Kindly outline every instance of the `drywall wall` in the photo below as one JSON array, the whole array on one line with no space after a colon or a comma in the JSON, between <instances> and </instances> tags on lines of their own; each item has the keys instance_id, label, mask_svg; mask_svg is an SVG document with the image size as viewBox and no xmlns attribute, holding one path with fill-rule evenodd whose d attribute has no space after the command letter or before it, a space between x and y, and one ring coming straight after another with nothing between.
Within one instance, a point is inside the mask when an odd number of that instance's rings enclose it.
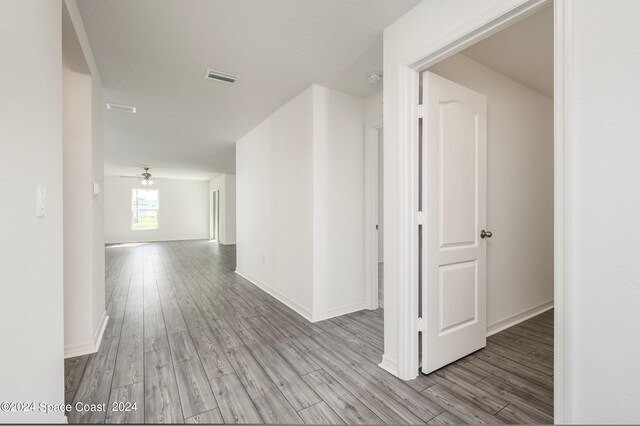
<instances>
[{"instance_id":1,"label":"drywall wall","mask_svg":"<svg viewBox=\"0 0 640 426\"><path fill-rule=\"evenodd\" d=\"M80 14L76 0L65 0L81 46L91 72L92 80L92 137L91 141L92 185L97 182L99 194L92 197L92 205L93 229L92 237L93 267L93 341L99 343L107 320L106 313L105 284L105 233L104 210L104 113L105 107L102 83L92 51Z\"/></svg>"},{"instance_id":2,"label":"drywall wall","mask_svg":"<svg viewBox=\"0 0 640 426\"><path fill-rule=\"evenodd\" d=\"M364 102L361 98L313 85L313 250L314 268L313 321L365 308L364 267L364 124Z\"/></svg>"},{"instance_id":3,"label":"drywall wall","mask_svg":"<svg viewBox=\"0 0 640 426\"><path fill-rule=\"evenodd\" d=\"M553 279L554 264L553 201L553 104L552 100L461 54L458 54L432 67L430 71L487 96L488 119L487 158L487 227L494 235L487 243L487 327L490 332L510 324L539 309L552 306L554 294Z\"/></svg>"},{"instance_id":4,"label":"drywall wall","mask_svg":"<svg viewBox=\"0 0 640 426\"><path fill-rule=\"evenodd\" d=\"M278 110L236 143L237 213L237 272L276 297L306 317L310 317L312 311L313 253L313 90L309 87Z\"/></svg>"},{"instance_id":5,"label":"drywall wall","mask_svg":"<svg viewBox=\"0 0 640 426\"><path fill-rule=\"evenodd\" d=\"M237 217L238 263L237 272L273 295L308 319L313 321L364 308L363 219L364 187L364 103L362 99L313 85L290 101L238 142L236 148L237 174Z\"/></svg>"},{"instance_id":6,"label":"drywall wall","mask_svg":"<svg viewBox=\"0 0 640 426\"><path fill-rule=\"evenodd\" d=\"M92 182L98 182L101 186L103 178L103 116L102 85L81 19L75 2L68 1L64 3L62 16L63 86L63 130L64 236L65 358L97 351L106 321L104 274L104 231L102 194L93 195Z\"/></svg>"},{"instance_id":7,"label":"drywall wall","mask_svg":"<svg viewBox=\"0 0 640 426\"><path fill-rule=\"evenodd\" d=\"M34 0L8 0L0 2L0 60L3 68L0 83L0 116L2 120L0 135L0 190L4 200L0 205L0 260L0 331L3 349L0 353L0 401L30 401L61 405L64 401L63 320L63 216L62 123L61 2L53 0L45 2ZM0 423L60 423L65 421L64 412L45 412L37 411L0 411ZM36 187L39 183L46 191L46 205L43 217L36 217Z\"/></svg>"},{"instance_id":8,"label":"drywall wall","mask_svg":"<svg viewBox=\"0 0 640 426\"><path fill-rule=\"evenodd\" d=\"M63 134L64 228L65 340L65 357L82 355L93 352L92 312L93 308L92 297L92 234L92 215L88 214L92 206L91 179L92 175L91 152L91 75L70 70L63 54Z\"/></svg>"},{"instance_id":9,"label":"drywall wall","mask_svg":"<svg viewBox=\"0 0 640 426\"><path fill-rule=\"evenodd\" d=\"M147 187L141 185L138 179L106 176L104 188L105 206L105 239L107 243L138 242L202 239L207 239L209 235L209 181L175 180L156 180L153 186ZM132 213L131 206L133 188L147 188L159 190L159 228L155 230L131 230Z\"/></svg>"},{"instance_id":10,"label":"drywall wall","mask_svg":"<svg viewBox=\"0 0 640 426\"><path fill-rule=\"evenodd\" d=\"M213 238L213 218L211 210L212 196L213 191L219 191L220 204L219 209L220 242L223 244L235 244L236 238L236 176L233 174L225 174L210 180L209 185L210 211L209 216L209 238Z\"/></svg>"},{"instance_id":11,"label":"drywall wall","mask_svg":"<svg viewBox=\"0 0 640 426\"><path fill-rule=\"evenodd\" d=\"M383 116L383 94L382 89L381 91L366 98L365 101L365 121L368 122L373 120L378 119Z\"/></svg>"},{"instance_id":12,"label":"drywall wall","mask_svg":"<svg viewBox=\"0 0 640 426\"><path fill-rule=\"evenodd\" d=\"M570 233L573 237L570 262L570 287L569 299L574 313L568 343L572 349L571 362L571 409L569 423L640 423L638 400L640 393L640 341L637 337L640 320L640 223L638 212L640 208L640 121L637 114L640 109L640 87L637 76L640 72L640 3L632 0L609 2L594 0L573 1L575 49L573 100L576 108L572 130L576 134L573 150L573 175L570 182L572 197Z\"/></svg>"},{"instance_id":13,"label":"drywall wall","mask_svg":"<svg viewBox=\"0 0 640 426\"><path fill-rule=\"evenodd\" d=\"M223 241L224 244L236 244L236 174L227 174L225 177L225 185L226 189L225 194L225 221L226 235Z\"/></svg>"}]
</instances>

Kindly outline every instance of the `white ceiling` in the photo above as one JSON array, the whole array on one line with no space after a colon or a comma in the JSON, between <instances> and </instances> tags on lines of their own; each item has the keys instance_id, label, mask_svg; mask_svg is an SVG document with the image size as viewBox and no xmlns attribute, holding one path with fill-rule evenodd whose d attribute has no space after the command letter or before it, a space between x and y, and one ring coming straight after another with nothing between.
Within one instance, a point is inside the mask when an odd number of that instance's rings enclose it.
<instances>
[{"instance_id":1,"label":"white ceiling","mask_svg":"<svg viewBox=\"0 0 640 426\"><path fill-rule=\"evenodd\" d=\"M138 112L133 114L105 110L105 173L112 175L139 173L143 165L182 178L197 176L204 178L235 171L235 142L283 104L313 83L365 97L381 90L381 85L370 85L365 78L370 71L382 71L382 30L417 4L419 0L113 0L107 1L79 0L78 2L105 90L105 101L135 106ZM237 84L229 85L204 79L207 67L241 76Z\"/></svg>"},{"instance_id":2,"label":"white ceiling","mask_svg":"<svg viewBox=\"0 0 640 426\"><path fill-rule=\"evenodd\" d=\"M547 7L541 11L464 50L461 53L548 97L553 99L553 7Z\"/></svg>"}]
</instances>

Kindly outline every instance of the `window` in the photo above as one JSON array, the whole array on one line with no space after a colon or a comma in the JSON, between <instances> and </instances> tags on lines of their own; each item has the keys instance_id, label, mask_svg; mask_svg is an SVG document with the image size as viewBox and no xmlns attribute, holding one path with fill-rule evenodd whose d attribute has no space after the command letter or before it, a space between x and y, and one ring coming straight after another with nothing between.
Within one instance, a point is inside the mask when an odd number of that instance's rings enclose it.
<instances>
[{"instance_id":1,"label":"window","mask_svg":"<svg viewBox=\"0 0 640 426\"><path fill-rule=\"evenodd\" d=\"M159 190L141 189L132 189L132 230L153 230L158 229L159 193Z\"/></svg>"}]
</instances>

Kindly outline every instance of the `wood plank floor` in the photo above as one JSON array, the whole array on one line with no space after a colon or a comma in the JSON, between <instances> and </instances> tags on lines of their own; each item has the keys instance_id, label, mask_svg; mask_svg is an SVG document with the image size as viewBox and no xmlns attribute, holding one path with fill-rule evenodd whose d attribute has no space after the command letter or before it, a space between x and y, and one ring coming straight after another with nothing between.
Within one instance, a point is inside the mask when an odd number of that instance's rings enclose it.
<instances>
[{"instance_id":1,"label":"wood plank floor","mask_svg":"<svg viewBox=\"0 0 640 426\"><path fill-rule=\"evenodd\" d=\"M99 404L107 402L107 412L70 411L69 423L221 423L358 424L553 423L553 312L549 311L489 338L487 347L432 374L405 383L377 367L383 352L383 310L364 311L312 324L235 273L235 247L204 241L111 246L107 248L106 283L109 323L98 354L65 360L65 394L68 401ZM116 412L110 410L113 403L136 403L136 410Z\"/></svg>"}]
</instances>

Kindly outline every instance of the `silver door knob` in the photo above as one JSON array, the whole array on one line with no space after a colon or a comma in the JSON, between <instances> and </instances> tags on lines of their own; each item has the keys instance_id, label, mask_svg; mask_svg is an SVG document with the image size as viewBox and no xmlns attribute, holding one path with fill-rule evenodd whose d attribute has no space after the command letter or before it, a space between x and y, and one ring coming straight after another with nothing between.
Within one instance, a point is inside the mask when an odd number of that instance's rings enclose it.
<instances>
[{"instance_id":1,"label":"silver door knob","mask_svg":"<svg viewBox=\"0 0 640 426\"><path fill-rule=\"evenodd\" d=\"M481 230L480 237L484 239L485 238L491 238L492 236L492 232L483 230Z\"/></svg>"}]
</instances>

